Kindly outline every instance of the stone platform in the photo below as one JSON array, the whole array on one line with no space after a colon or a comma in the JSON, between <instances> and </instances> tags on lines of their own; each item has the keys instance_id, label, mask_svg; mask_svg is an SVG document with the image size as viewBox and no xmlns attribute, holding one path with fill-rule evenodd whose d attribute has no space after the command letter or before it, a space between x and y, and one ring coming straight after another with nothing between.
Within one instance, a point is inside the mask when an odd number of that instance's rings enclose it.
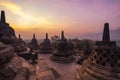
<instances>
[{"instance_id":1,"label":"stone platform","mask_svg":"<svg viewBox=\"0 0 120 80\"><path fill-rule=\"evenodd\" d=\"M56 73L59 73L60 77L54 80L77 80L75 79L75 75L76 69L77 69L79 65L78 64L74 62L75 63L68 63L70 64L64 63L60 63L62 64L56 63L50 60L50 56L53 54L46 54L48 55L44 54L39 54L39 59L44 59L45 63L43 63L51 67L58 72ZM46 69L47 69L47 68L46 67ZM49 74L50 74L50 73L49 72Z\"/></svg>"}]
</instances>

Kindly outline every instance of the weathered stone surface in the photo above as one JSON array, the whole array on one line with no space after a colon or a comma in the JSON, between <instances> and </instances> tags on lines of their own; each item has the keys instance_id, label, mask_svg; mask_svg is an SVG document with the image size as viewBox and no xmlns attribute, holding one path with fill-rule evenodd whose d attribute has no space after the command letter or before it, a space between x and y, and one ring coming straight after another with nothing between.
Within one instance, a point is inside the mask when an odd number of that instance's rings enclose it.
<instances>
[{"instance_id":1,"label":"weathered stone surface","mask_svg":"<svg viewBox=\"0 0 120 80\"><path fill-rule=\"evenodd\" d=\"M57 72L57 71L52 68L50 68L46 62L45 63L44 59L40 59L38 62L38 66L35 68L37 69L36 72L36 79L39 80L55 80L59 78L60 76Z\"/></svg>"},{"instance_id":2,"label":"weathered stone surface","mask_svg":"<svg viewBox=\"0 0 120 80\"><path fill-rule=\"evenodd\" d=\"M21 67L23 68L18 69L16 77L12 80L29 80L29 72L28 68Z\"/></svg>"},{"instance_id":3,"label":"weathered stone surface","mask_svg":"<svg viewBox=\"0 0 120 80\"><path fill-rule=\"evenodd\" d=\"M32 65L27 62L29 61L27 61L21 57L20 57L16 55L11 59L11 61L5 65L8 66L12 68L16 73L18 70L19 69L22 67L28 68L30 72L36 71L35 70L34 66L32 66Z\"/></svg>"},{"instance_id":4,"label":"weathered stone surface","mask_svg":"<svg viewBox=\"0 0 120 80\"><path fill-rule=\"evenodd\" d=\"M18 56L14 53L14 49L10 46L6 46L6 45L0 42L0 80L28 80L29 78L29 71L32 72L36 71L34 70L36 69L25 60L22 58Z\"/></svg>"},{"instance_id":5,"label":"weathered stone surface","mask_svg":"<svg viewBox=\"0 0 120 80\"><path fill-rule=\"evenodd\" d=\"M17 44L11 44L14 48L15 52L19 53L24 52L28 49L23 45L21 44L17 45L19 44Z\"/></svg>"},{"instance_id":6,"label":"weathered stone surface","mask_svg":"<svg viewBox=\"0 0 120 80\"><path fill-rule=\"evenodd\" d=\"M0 42L0 65L2 65L9 62L12 57L13 57L14 49L13 48L9 46L5 46L4 44Z\"/></svg>"},{"instance_id":7,"label":"weathered stone surface","mask_svg":"<svg viewBox=\"0 0 120 80\"><path fill-rule=\"evenodd\" d=\"M17 38L15 36L15 32L14 31L8 24L4 23L0 23L0 41L6 43L4 44L9 44L14 42Z\"/></svg>"},{"instance_id":8,"label":"weathered stone surface","mask_svg":"<svg viewBox=\"0 0 120 80\"><path fill-rule=\"evenodd\" d=\"M50 56L51 56L51 54L45 55L44 54L39 54L39 59L44 59L44 62L46 62L48 66L50 67L50 70L51 70L55 77L56 80L77 80L75 79L75 72L76 72L76 69L79 65L77 63L74 62L73 63L66 64L66 63L61 63L61 64L57 63L54 62L49 59ZM53 69L51 69L52 67ZM58 75L59 72L59 75ZM53 70L53 69L55 69ZM55 71L54 71L55 70ZM57 73L56 73L57 72Z\"/></svg>"},{"instance_id":9,"label":"weathered stone surface","mask_svg":"<svg viewBox=\"0 0 120 80\"><path fill-rule=\"evenodd\" d=\"M37 75L37 80L55 80L55 78L52 73L51 71L45 71L43 72L42 72L38 74Z\"/></svg>"},{"instance_id":10,"label":"weathered stone surface","mask_svg":"<svg viewBox=\"0 0 120 80\"><path fill-rule=\"evenodd\" d=\"M0 80L13 80L14 76L15 78L16 73L9 67L4 66L0 66L0 67L4 67L2 68L0 68Z\"/></svg>"}]
</instances>

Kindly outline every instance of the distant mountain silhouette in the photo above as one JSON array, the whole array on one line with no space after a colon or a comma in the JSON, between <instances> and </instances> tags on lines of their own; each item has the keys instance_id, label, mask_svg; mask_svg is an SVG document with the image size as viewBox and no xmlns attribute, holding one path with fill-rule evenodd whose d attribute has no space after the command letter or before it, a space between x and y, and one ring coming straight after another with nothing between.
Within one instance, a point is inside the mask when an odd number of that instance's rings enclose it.
<instances>
[{"instance_id":1,"label":"distant mountain silhouette","mask_svg":"<svg viewBox=\"0 0 120 80\"><path fill-rule=\"evenodd\" d=\"M101 40L102 36L102 32L98 32L100 33L96 33L84 34L79 38L81 39L88 39L97 40ZM111 30L110 32L110 36L111 40L120 40L120 29L115 29L117 30Z\"/></svg>"}]
</instances>

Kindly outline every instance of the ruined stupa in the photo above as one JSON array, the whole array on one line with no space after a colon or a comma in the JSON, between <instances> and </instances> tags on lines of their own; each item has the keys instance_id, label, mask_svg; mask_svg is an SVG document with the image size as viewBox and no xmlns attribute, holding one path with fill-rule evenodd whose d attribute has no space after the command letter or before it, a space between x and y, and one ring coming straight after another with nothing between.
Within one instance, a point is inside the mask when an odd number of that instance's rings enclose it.
<instances>
[{"instance_id":1,"label":"ruined stupa","mask_svg":"<svg viewBox=\"0 0 120 80\"><path fill-rule=\"evenodd\" d=\"M116 47L116 45L114 41L110 41L109 26L109 24L107 23L105 23L104 28L102 41L98 41L97 40L96 45L92 51L88 59L84 61L82 65L81 65L77 71L76 76L77 80L120 80L120 49Z\"/></svg>"},{"instance_id":2,"label":"ruined stupa","mask_svg":"<svg viewBox=\"0 0 120 80\"><path fill-rule=\"evenodd\" d=\"M70 46L67 40L67 38L66 40L64 36L64 32L63 30L61 34L61 38L57 43L56 48L57 48L56 52L51 56L51 60L55 62L62 63L70 63L74 61L75 59L72 52L70 48Z\"/></svg>"},{"instance_id":3,"label":"ruined stupa","mask_svg":"<svg viewBox=\"0 0 120 80\"><path fill-rule=\"evenodd\" d=\"M46 33L46 37L42 43L40 45L40 53L45 54L50 54L52 51L52 46L49 38L48 37L48 33Z\"/></svg>"}]
</instances>

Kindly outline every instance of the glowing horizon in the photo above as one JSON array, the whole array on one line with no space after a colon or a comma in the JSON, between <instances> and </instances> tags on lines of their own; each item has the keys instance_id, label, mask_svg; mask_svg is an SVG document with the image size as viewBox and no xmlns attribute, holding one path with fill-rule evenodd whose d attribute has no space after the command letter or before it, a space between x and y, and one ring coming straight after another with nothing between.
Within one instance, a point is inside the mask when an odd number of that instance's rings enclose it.
<instances>
[{"instance_id":1,"label":"glowing horizon","mask_svg":"<svg viewBox=\"0 0 120 80\"><path fill-rule=\"evenodd\" d=\"M37 33L36 34L38 38L43 38L46 32L50 34L51 35L60 35L61 30L64 30L66 35L68 35L70 38L74 36L86 33L99 32L103 30L103 26L105 22L109 22L110 24L110 28L111 30L115 29L119 29L120 27L119 20L120 22L120 10L119 12L120 7L119 2L120 4L120 0L69 0L69 2L66 0L27 0L23 1L19 0L0 0L0 9L5 11L6 13L7 24L8 22L12 28L13 27L15 29L16 35L20 34L22 35L24 39L31 39L33 33Z\"/></svg>"}]
</instances>

